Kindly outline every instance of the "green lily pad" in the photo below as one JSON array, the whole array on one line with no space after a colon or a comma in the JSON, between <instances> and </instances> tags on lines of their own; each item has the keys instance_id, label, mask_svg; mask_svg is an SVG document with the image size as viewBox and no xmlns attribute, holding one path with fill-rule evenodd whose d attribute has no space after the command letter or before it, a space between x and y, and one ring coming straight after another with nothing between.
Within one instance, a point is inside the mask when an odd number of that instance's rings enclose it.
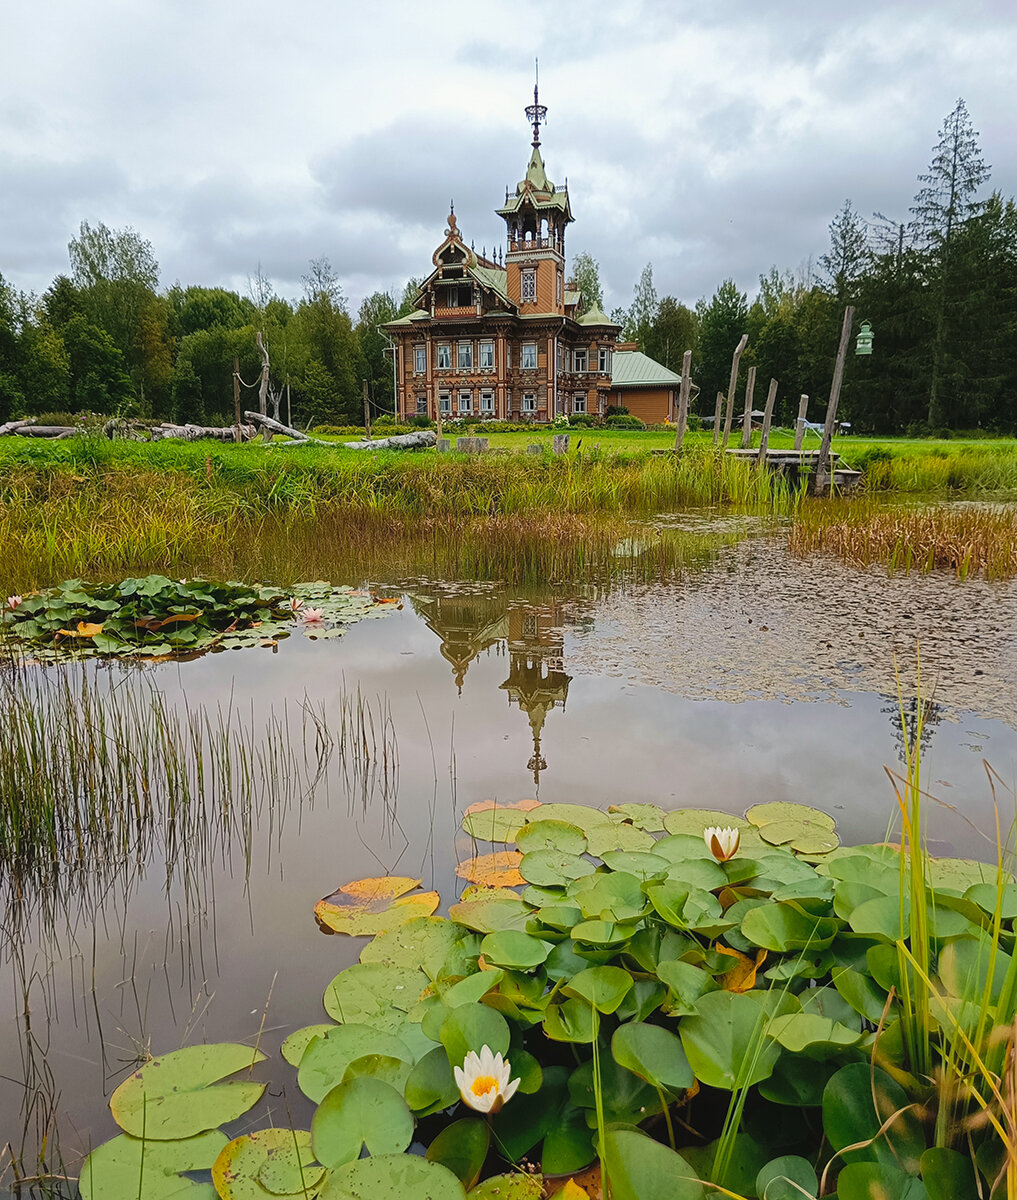
<instances>
[{"instance_id":1,"label":"green lily pad","mask_svg":"<svg viewBox=\"0 0 1017 1200\"><path fill-rule=\"evenodd\" d=\"M770 1160L757 1173L755 1187L760 1200L800 1200L818 1195L819 1181L812 1164L804 1158L792 1154Z\"/></svg>"},{"instance_id":2,"label":"green lily pad","mask_svg":"<svg viewBox=\"0 0 1017 1200\"><path fill-rule=\"evenodd\" d=\"M335 1024L330 1022L308 1026L295 1031L284 1040L281 1046L281 1053L286 1062L295 1067L299 1067L302 1057L311 1041L316 1037L337 1028Z\"/></svg>"},{"instance_id":3,"label":"green lily pad","mask_svg":"<svg viewBox=\"0 0 1017 1200\"><path fill-rule=\"evenodd\" d=\"M373 1156L349 1163L334 1172L319 1195L319 1200L465 1200L465 1192L459 1179L445 1167L414 1155L399 1154Z\"/></svg>"},{"instance_id":4,"label":"green lily pad","mask_svg":"<svg viewBox=\"0 0 1017 1200\"><path fill-rule=\"evenodd\" d=\"M481 943L481 952L486 960L499 966L517 970L529 970L544 962L553 947L550 943L517 930L506 930L487 935Z\"/></svg>"},{"instance_id":5,"label":"green lily pad","mask_svg":"<svg viewBox=\"0 0 1017 1200\"><path fill-rule=\"evenodd\" d=\"M187 1138L233 1120L245 1113L262 1097L266 1084L249 1081L237 1081L223 1084L218 1081L264 1061L266 1056L246 1045L219 1043L184 1048L153 1059L118 1086L110 1100L111 1111L119 1126L132 1136L158 1140Z\"/></svg>"},{"instance_id":6,"label":"green lily pad","mask_svg":"<svg viewBox=\"0 0 1017 1200\"><path fill-rule=\"evenodd\" d=\"M464 1118L453 1123L438 1133L427 1149L425 1156L428 1161L440 1163L454 1173L467 1189L477 1182L487 1156L491 1138L490 1125L486 1122L476 1118Z\"/></svg>"},{"instance_id":7,"label":"green lily pad","mask_svg":"<svg viewBox=\"0 0 1017 1200\"><path fill-rule=\"evenodd\" d=\"M450 1063L454 1066L461 1066L471 1050L479 1054L484 1045L488 1046L493 1053L508 1054L510 1040L510 1030L505 1018L494 1009L480 1003L473 1005L464 1005L452 1011L442 1023L440 1035Z\"/></svg>"},{"instance_id":8,"label":"green lily pad","mask_svg":"<svg viewBox=\"0 0 1017 1200\"><path fill-rule=\"evenodd\" d=\"M525 853L519 866L520 872L527 881L538 886L560 885L566 881L592 874L596 868L592 863L578 855L550 849L544 849Z\"/></svg>"},{"instance_id":9,"label":"green lily pad","mask_svg":"<svg viewBox=\"0 0 1017 1200\"><path fill-rule=\"evenodd\" d=\"M694 1076L678 1036L665 1028L640 1022L622 1024L613 1034L611 1044L612 1055L617 1063L653 1086L678 1091L692 1087Z\"/></svg>"},{"instance_id":10,"label":"green lily pad","mask_svg":"<svg viewBox=\"0 0 1017 1200\"><path fill-rule=\"evenodd\" d=\"M269 1128L238 1137L223 1148L212 1168L212 1179L218 1196L225 1200L268 1200L272 1197L290 1197L301 1200L314 1196L324 1175L324 1168L314 1163L309 1132L284 1128ZM286 1186L286 1191L276 1190Z\"/></svg>"},{"instance_id":11,"label":"green lily pad","mask_svg":"<svg viewBox=\"0 0 1017 1200\"><path fill-rule=\"evenodd\" d=\"M123 1134L97 1147L85 1160L80 1170L79 1187L82 1200L106 1200L110 1197L130 1197L134 1200L215 1200L212 1185L185 1178L181 1172L210 1169L229 1139L218 1130L211 1130L189 1138L166 1141L143 1140Z\"/></svg>"},{"instance_id":12,"label":"green lily pad","mask_svg":"<svg viewBox=\"0 0 1017 1200\"><path fill-rule=\"evenodd\" d=\"M422 1057L413 1068L407 1080L404 1093L407 1104L420 1117L446 1109L459 1098L459 1090L444 1046L439 1045Z\"/></svg>"},{"instance_id":13,"label":"green lily pad","mask_svg":"<svg viewBox=\"0 0 1017 1200\"><path fill-rule=\"evenodd\" d=\"M588 834L588 852L595 857L601 857L606 853L613 851L651 851L657 842L653 835L631 824L623 823L612 823L591 829Z\"/></svg>"},{"instance_id":14,"label":"green lily pad","mask_svg":"<svg viewBox=\"0 0 1017 1200\"><path fill-rule=\"evenodd\" d=\"M452 922L441 917L423 916L380 934L365 946L360 955L360 963L377 963L388 966L407 967L419 967L432 980L436 979L444 963L463 935L463 929Z\"/></svg>"},{"instance_id":15,"label":"green lily pad","mask_svg":"<svg viewBox=\"0 0 1017 1200\"><path fill-rule=\"evenodd\" d=\"M584 1000L599 1011L605 1013L613 1013L633 986L633 979L629 972L617 967L606 965L602 965L589 968L580 972L561 988L563 994Z\"/></svg>"},{"instance_id":16,"label":"green lily pad","mask_svg":"<svg viewBox=\"0 0 1017 1200\"><path fill-rule=\"evenodd\" d=\"M339 973L326 988L323 999L325 1010L335 1021L342 1023L364 1023L392 1031L397 1030L405 1018L404 1014L416 1003L429 981L421 971L413 967L369 963L354 965Z\"/></svg>"},{"instance_id":17,"label":"green lily pad","mask_svg":"<svg viewBox=\"0 0 1017 1200\"><path fill-rule=\"evenodd\" d=\"M577 827L588 836L591 830L603 825L612 823L610 816L603 810L590 806L562 803L542 804L539 810L539 819L561 821Z\"/></svg>"},{"instance_id":18,"label":"green lily pad","mask_svg":"<svg viewBox=\"0 0 1017 1200\"><path fill-rule=\"evenodd\" d=\"M518 809L496 806L467 814L462 819L461 828L475 840L496 843L512 843L527 821L528 813Z\"/></svg>"},{"instance_id":19,"label":"green lily pad","mask_svg":"<svg viewBox=\"0 0 1017 1200\"><path fill-rule=\"evenodd\" d=\"M730 1091L760 1082L770 1076L779 1054L779 1048L763 1036L770 1013L764 1002L767 994L759 992L710 991L699 998L694 1013L683 1018L679 1024L679 1033L689 1062L698 1080L710 1086Z\"/></svg>"},{"instance_id":20,"label":"green lily pad","mask_svg":"<svg viewBox=\"0 0 1017 1200\"><path fill-rule=\"evenodd\" d=\"M571 855L581 855L587 850L587 838L581 829L566 822L541 818L519 829L515 840L518 849L525 854L539 850L554 850Z\"/></svg>"},{"instance_id":21,"label":"green lily pad","mask_svg":"<svg viewBox=\"0 0 1017 1200\"><path fill-rule=\"evenodd\" d=\"M328 1092L342 1082L351 1064L367 1055L379 1055L407 1062L413 1062L413 1053L402 1040L391 1032L361 1024L344 1024L332 1028L312 1041L304 1052L298 1071L298 1085L303 1093L314 1102L320 1102Z\"/></svg>"},{"instance_id":22,"label":"green lily pad","mask_svg":"<svg viewBox=\"0 0 1017 1200\"><path fill-rule=\"evenodd\" d=\"M704 1200L706 1189L687 1160L667 1147L638 1131L614 1127L606 1132L606 1150L611 1169L612 1200Z\"/></svg>"},{"instance_id":23,"label":"green lily pad","mask_svg":"<svg viewBox=\"0 0 1017 1200\"><path fill-rule=\"evenodd\" d=\"M387 1082L369 1077L358 1077L332 1088L320 1102L311 1123L311 1143L317 1160L329 1169L358 1159L364 1147L371 1155L400 1154L408 1148L413 1136L414 1118L402 1096Z\"/></svg>"},{"instance_id":24,"label":"green lily pad","mask_svg":"<svg viewBox=\"0 0 1017 1200\"><path fill-rule=\"evenodd\" d=\"M790 822L800 825L824 829L831 833L836 827L835 819L819 809L791 802L772 802L754 805L747 810L745 816L748 821L759 828L779 822Z\"/></svg>"},{"instance_id":25,"label":"green lily pad","mask_svg":"<svg viewBox=\"0 0 1017 1200\"><path fill-rule=\"evenodd\" d=\"M481 896L450 906L449 914L452 920L465 927L484 934L509 929L524 929L534 910L517 895L507 891L500 895Z\"/></svg>"},{"instance_id":26,"label":"green lily pad","mask_svg":"<svg viewBox=\"0 0 1017 1200\"><path fill-rule=\"evenodd\" d=\"M650 832L660 832L664 830L664 812L658 805L644 803L626 803L619 805L610 805L607 812L613 817L629 822L637 828Z\"/></svg>"},{"instance_id":27,"label":"green lily pad","mask_svg":"<svg viewBox=\"0 0 1017 1200\"><path fill-rule=\"evenodd\" d=\"M468 1200L543 1200L543 1179L541 1175L522 1172L493 1176L481 1182L468 1193Z\"/></svg>"},{"instance_id":28,"label":"green lily pad","mask_svg":"<svg viewBox=\"0 0 1017 1200\"><path fill-rule=\"evenodd\" d=\"M671 860L655 852L614 850L606 852L601 856L605 865L613 872L625 872L645 881L659 874L665 873L672 864Z\"/></svg>"},{"instance_id":29,"label":"green lily pad","mask_svg":"<svg viewBox=\"0 0 1017 1200\"><path fill-rule=\"evenodd\" d=\"M863 1038L859 1029L851 1029L839 1022L812 1012L784 1014L773 1018L766 1027L767 1035L792 1052L801 1054L807 1047L822 1046L846 1047L857 1044Z\"/></svg>"},{"instance_id":30,"label":"green lily pad","mask_svg":"<svg viewBox=\"0 0 1017 1200\"><path fill-rule=\"evenodd\" d=\"M743 819L722 811L695 809L675 809L664 816L664 828L670 834L681 834L696 835L701 839L706 828L710 827L733 828L746 832L752 829L751 825Z\"/></svg>"}]
</instances>

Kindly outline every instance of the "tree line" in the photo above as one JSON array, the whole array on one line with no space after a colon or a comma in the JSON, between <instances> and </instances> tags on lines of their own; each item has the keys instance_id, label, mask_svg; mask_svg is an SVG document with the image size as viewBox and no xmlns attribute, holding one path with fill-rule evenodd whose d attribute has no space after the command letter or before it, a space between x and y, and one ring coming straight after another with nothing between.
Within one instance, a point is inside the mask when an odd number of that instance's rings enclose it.
<instances>
[{"instance_id":1,"label":"tree line","mask_svg":"<svg viewBox=\"0 0 1017 1200\"><path fill-rule=\"evenodd\" d=\"M860 431L925 433L953 430L1017 431L1017 214L1014 199L984 190L990 176L963 99L946 119L906 217L861 217L848 200L830 223L830 244L815 269L769 270L751 303L730 278L691 308L671 296L657 298L651 263L642 271L630 305L610 314L647 354L676 371L690 348L701 416L712 416L716 393L727 388L732 351L744 332L750 341L741 363L740 389L749 365L780 382L775 420L793 422L801 392L810 395L810 416L821 418L829 389L844 307L851 303L876 334L874 354L851 362L841 396L840 415ZM282 299L258 266L245 292L195 285L159 290L159 269L150 243L133 230L83 223L69 246L70 273L58 276L42 297L21 293L0 278L0 420L51 413L97 412L212 424L232 422L234 361L244 383L255 384L262 368L257 333L270 350L272 391L286 391L302 423L347 424L362 420L362 381L366 379L375 414L393 409L392 366L380 325L411 310L419 281L410 279L400 297L376 291L352 318L337 274L326 257L310 260L299 301ZM586 308L604 302L597 261L579 253L572 268Z\"/></svg>"},{"instance_id":2,"label":"tree line","mask_svg":"<svg viewBox=\"0 0 1017 1200\"><path fill-rule=\"evenodd\" d=\"M691 308L670 296L657 299L651 263L643 269L630 306L612 311L626 338L672 370L680 371L684 350L692 349L699 413L712 419L716 394L728 388L732 353L744 332L750 344L742 358L736 408L739 412L748 367L755 365L764 390L771 376L781 383L774 420L791 425L797 414L799 395L809 394L811 419L823 417L846 305L855 305L857 323L868 321L874 333L874 354L848 363L838 414L858 431L925 434L961 429L1017 433L1017 206L998 191L985 192L990 175L962 98L942 124L929 168L918 177L918 189L905 216L862 218L848 199L829 224L830 246L817 263L792 272L774 267L762 278L752 303L730 278ZM585 304L603 303L597 263L590 255L579 255L575 265Z\"/></svg>"},{"instance_id":3,"label":"tree line","mask_svg":"<svg viewBox=\"0 0 1017 1200\"><path fill-rule=\"evenodd\" d=\"M252 407L263 363L256 339L259 332L270 354L270 386L277 395L287 393L292 410L304 420L327 424L359 423L363 417L362 382L366 378L375 414L393 410L392 362L380 325L411 309L418 281L410 280L401 298L379 291L364 299L354 320L350 315L338 276L327 258L312 259L302 280L304 293L296 303L279 296L259 266L249 279L246 294L219 287L173 285L164 291L158 289L159 270L151 244L132 229L117 230L84 222L69 244L70 273L58 276L42 297L17 291L0 276L0 422L24 415L96 413L138 416L202 424L229 424L234 420L233 379L235 361L243 381L242 408Z\"/></svg>"}]
</instances>

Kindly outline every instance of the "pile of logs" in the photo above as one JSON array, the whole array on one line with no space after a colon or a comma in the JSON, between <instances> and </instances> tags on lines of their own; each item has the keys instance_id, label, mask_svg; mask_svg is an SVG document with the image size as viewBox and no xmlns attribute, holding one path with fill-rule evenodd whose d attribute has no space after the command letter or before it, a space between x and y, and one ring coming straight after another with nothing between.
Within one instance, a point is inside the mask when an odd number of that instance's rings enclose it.
<instances>
[{"instance_id":1,"label":"pile of logs","mask_svg":"<svg viewBox=\"0 0 1017 1200\"><path fill-rule=\"evenodd\" d=\"M154 425L132 420L110 419L101 428L101 434L107 438L140 441L171 439L192 441L210 439L225 442L251 442L260 430L270 438L272 434L282 434L293 440L289 443L276 443L280 445L303 444L333 445L258 412L248 411L243 414L247 423L223 427L207 427L194 424L179 425L167 422ZM82 425L70 426L35 425L29 420L19 420L0 424L0 436L11 436L60 439L81 435L89 431ZM374 450L385 449L420 449L434 446L437 439L433 430L422 431L371 440L344 443L345 448Z\"/></svg>"}]
</instances>

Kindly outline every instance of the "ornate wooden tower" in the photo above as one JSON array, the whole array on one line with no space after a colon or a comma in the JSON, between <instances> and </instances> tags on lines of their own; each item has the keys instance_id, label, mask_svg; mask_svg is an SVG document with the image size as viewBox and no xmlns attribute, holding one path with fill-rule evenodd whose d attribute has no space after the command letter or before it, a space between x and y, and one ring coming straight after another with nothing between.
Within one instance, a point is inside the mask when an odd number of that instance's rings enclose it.
<instances>
[{"instance_id":1,"label":"ornate wooden tower","mask_svg":"<svg viewBox=\"0 0 1017 1200\"><path fill-rule=\"evenodd\" d=\"M535 82L534 103L525 109L533 130L532 152L525 176L517 185L514 196L507 190L504 206L496 211L507 223L507 244L505 258L507 294L518 307L520 316L565 313L565 228L572 220L567 185L557 186L548 179L540 150L540 125L546 118L547 108L539 103L538 86Z\"/></svg>"}]
</instances>

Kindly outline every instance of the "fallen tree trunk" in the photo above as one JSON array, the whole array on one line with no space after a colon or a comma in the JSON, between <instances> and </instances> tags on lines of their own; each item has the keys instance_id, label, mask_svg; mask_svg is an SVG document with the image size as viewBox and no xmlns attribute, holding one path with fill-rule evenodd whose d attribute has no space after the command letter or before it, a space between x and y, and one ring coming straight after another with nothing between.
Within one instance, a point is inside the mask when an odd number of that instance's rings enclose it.
<instances>
[{"instance_id":1,"label":"fallen tree trunk","mask_svg":"<svg viewBox=\"0 0 1017 1200\"><path fill-rule=\"evenodd\" d=\"M368 441L347 442L343 444L345 448L360 450L399 449L421 449L435 446L437 442L437 433L433 430L421 430L421 431Z\"/></svg>"},{"instance_id":2,"label":"fallen tree trunk","mask_svg":"<svg viewBox=\"0 0 1017 1200\"><path fill-rule=\"evenodd\" d=\"M0 424L0 436L4 436L14 434L21 428L31 423L23 419Z\"/></svg>"},{"instance_id":3,"label":"fallen tree trunk","mask_svg":"<svg viewBox=\"0 0 1017 1200\"><path fill-rule=\"evenodd\" d=\"M193 424L177 425L164 423L151 429L152 440L174 439L191 441L200 440L215 440L225 442L236 442L237 426L219 427L205 427ZM243 440L251 440L257 435L253 425L242 425L240 429Z\"/></svg>"},{"instance_id":4,"label":"fallen tree trunk","mask_svg":"<svg viewBox=\"0 0 1017 1200\"><path fill-rule=\"evenodd\" d=\"M40 426L21 423L14 423L17 427L12 429L7 426L0 427L0 432L10 436L46 438L71 437L84 432L83 428L75 426Z\"/></svg>"},{"instance_id":5,"label":"fallen tree trunk","mask_svg":"<svg viewBox=\"0 0 1017 1200\"><path fill-rule=\"evenodd\" d=\"M300 443L311 443L321 445L331 444L320 439L311 437L307 434L295 428L285 425L280 422L260 413L252 411L245 411L244 415L248 420L262 425L266 431L285 435Z\"/></svg>"}]
</instances>

